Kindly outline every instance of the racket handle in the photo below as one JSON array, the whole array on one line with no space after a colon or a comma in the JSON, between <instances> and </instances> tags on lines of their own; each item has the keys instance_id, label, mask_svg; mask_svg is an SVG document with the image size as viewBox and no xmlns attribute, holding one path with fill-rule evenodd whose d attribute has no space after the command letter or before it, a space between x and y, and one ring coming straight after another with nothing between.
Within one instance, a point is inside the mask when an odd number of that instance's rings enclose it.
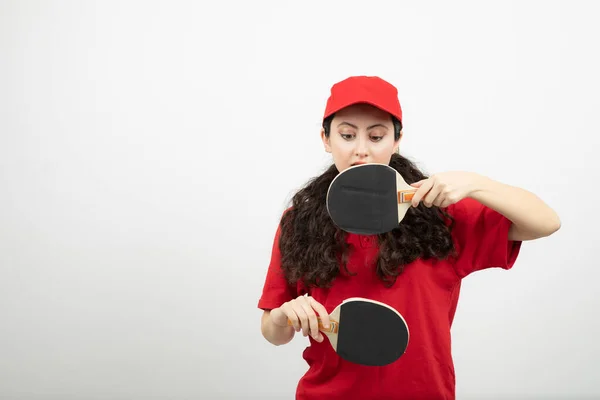
<instances>
[{"instance_id":1,"label":"racket handle","mask_svg":"<svg viewBox=\"0 0 600 400\"><path fill-rule=\"evenodd\" d=\"M325 329L322 323L321 318L317 318L318 322L318 327L320 331L327 333L338 333L339 327L339 323L336 321L330 320L330 325L328 329ZM292 322L288 318L287 323L288 326L292 326Z\"/></svg>"},{"instance_id":2,"label":"racket handle","mask_svg":"<svg viewBox=\"0 0 600 400\"><path fill-rule=\"evenodd\" d=\"M398 191L398 202L399 204L411 202L414 196L414 195L418 189L410 189L408 190L404 190Z\"/></svg>"}]
</instances>

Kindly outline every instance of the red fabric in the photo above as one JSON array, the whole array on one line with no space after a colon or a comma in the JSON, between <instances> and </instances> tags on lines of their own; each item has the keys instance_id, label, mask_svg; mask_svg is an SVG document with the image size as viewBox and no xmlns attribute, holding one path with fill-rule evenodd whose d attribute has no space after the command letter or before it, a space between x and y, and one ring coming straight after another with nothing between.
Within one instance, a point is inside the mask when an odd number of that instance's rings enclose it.
<instances>
[{"instance_id":1,"label":"red fabric","mask_svg":"<svg viewBox=\"0 0 600 400\"><path fill-rule=\"evenodd\" d=\"M460 253L454 260L440 261L418 260L408 265L392 288L386 288L377 278L374 265L377 250L376 237L349 235L348 242L352 251L348 268L358 274L354 276L339 276L331 289L313 289L308 292L330 312L346 298L356 296L369 298L389 304L401 313L409 325L410 339L406 353L397 361L385 367L369 367L352 364L340 358L331 347L326 338L321 344L311 339L302 355L309 368L299 382L296 393L296 400L326 399L330 400L405 399L455 399L455 379L450 332L459 296L461 279L476 271L494 267L508 269L514 265L522 242L510 242L507 237L510 221L498 213L471 199L466 199L448 208L448 212L455 217L454 240ZM271 260L258 308L271 309L307 292L302 285L288 285L280 272L278 241L279 229L274 242Z\"/></svg>"},{"instance_id":2,"label":"red fabric","mask_svg":"<svg viewBox=\"0 0 600 400\"><path fill-rule=\"evenodd\" d=\"M397 89L393 85L378 77L372 76L352 76L333 85L330 91L330 96L327 101L323 119L346 107L358 103L366 103L379 108L389 113L402 121L402 110L399 102Z\"/></svg>"}]
</instances>

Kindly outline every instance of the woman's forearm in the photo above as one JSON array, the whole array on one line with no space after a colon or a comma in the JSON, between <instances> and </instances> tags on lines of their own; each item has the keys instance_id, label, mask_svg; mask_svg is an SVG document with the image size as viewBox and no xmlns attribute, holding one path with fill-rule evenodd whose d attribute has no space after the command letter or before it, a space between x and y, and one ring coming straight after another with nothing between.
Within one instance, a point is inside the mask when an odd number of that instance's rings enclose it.
<instances>
[{"instance_id":1,"label":"woman's forearm","mask_svg":"<svg viewBox=\"0 0 600 400\"><path fill-rule=\"evenodd\" d=\"M261 331L266 340L273 344L278 346L289 343L293 338L295 334L295 329L291 326L286 326L284 327L274 324L270 317L270 311L266 311L263 315L261 321Z\"/></svg>"},{"instance_id":2,"label":"woman's forearm","mask_svg":"<svg viewBox=\"0 0 600 400\"><path fill-rule=\"evenodd\" d=\"M551 208L536 195L524 189L508 185L486 177L482 177L469 196L503 215L513 223L509 233L509 240L532 240L550 235L560 229L561 222L556 212Z\"/></svg>"}]
</instances>

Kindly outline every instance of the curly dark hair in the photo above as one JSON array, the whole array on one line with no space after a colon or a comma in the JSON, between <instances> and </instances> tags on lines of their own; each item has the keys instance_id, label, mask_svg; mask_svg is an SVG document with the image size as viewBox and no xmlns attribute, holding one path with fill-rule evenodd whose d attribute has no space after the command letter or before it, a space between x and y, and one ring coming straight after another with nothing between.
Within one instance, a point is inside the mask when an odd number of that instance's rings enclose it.
<instances>
[{"instance_id":1,"label":"curly dark hair","mask_svg":"<svg viewBox=\"0 0 600 400\"><path fill-rule=\"evenodd\" d=\"M346 233L334 225L326 209L326 196L329 185L339 172L334 164L323 173L313 178L293 196L291 206L283 215L280 222L281 233L279 241L282 268L288 282L293 284L301 279L306 286L329 287L338 274L341 264L347 274L351 274L347 267L347 252ZM379 251L377 259L377 274L385 284L392 285L405 266L420 257L424 259L434 258L442 259L454 254L454 245L451 235L453 218L443 210L434 206L428 208L421 203L416 208L410 207L401 224L390 232L378 235ZM428 177L408 159L398 154L393 154L389 165L400 173L409 184ZM400 121L393 121L398 138L401 127ZM331 118L323 122L327 135Z\"/></svg>"}]
</instances>

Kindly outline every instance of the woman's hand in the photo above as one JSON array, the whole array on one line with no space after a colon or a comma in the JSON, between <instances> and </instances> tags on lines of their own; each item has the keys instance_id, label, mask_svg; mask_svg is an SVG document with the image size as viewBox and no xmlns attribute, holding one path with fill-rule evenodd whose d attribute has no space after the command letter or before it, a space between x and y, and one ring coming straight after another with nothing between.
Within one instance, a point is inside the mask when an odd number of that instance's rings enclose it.
<instances>
[{"instance_id":1,"label":"woman's hand","mask_svg":"<svg viewBox=\"0 0 600 400\"><path fill-rule=\"evenodd\" d=\"M319 329L317 315L321 318L322 325L325 329L329 329L329 315L324 306L310 296L299 296L299 297L283 304L278 308L272 310L270 316L273 323L281 327L288 326L288 318L297 333L302 330L304 337L309 335L318 342L322 342L324 338Z\"/></svg>"},{"instance_id":2,"label":"woman's hand","mask_svg":"<svg viewBox=\"0 0 600 400\"><path fill-rule=\"evenodd\" d=\"M442 208L447 207L469 196L478 189L480 182L485 178L477 173L458 171L452 171L436 174L426 179L410 184L414 187L418 189L412 200L412 206L416 208L421 200L426 207L436 206Z\"/></svg>"}]
</instances>

